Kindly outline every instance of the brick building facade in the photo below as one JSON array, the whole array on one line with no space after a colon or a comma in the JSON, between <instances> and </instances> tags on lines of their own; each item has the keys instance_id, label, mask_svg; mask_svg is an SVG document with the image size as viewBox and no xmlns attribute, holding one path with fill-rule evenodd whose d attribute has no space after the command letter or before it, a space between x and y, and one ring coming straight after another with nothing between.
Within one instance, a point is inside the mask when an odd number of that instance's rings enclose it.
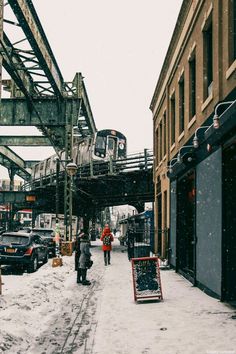
<instances>
[{"instance_id":1,"label":"brick building facade","mask_svg":"<svg viewBox=\"0 0 236 354\"><path fill-rule=\"evenodd\" d=\"M236 0L184 0L177 21L169 47L154 93L150 107L153 114L154 149L155 158L154 171L155 195L155 249L162 257L169 258L170 264L193 283L213 295L224 300L236 300L236 284L231 285L236 276L236 238L231 236L236 232L236 204L231 195L235 192L236 154L236 86Z\"/></svg>"}]
</instances>

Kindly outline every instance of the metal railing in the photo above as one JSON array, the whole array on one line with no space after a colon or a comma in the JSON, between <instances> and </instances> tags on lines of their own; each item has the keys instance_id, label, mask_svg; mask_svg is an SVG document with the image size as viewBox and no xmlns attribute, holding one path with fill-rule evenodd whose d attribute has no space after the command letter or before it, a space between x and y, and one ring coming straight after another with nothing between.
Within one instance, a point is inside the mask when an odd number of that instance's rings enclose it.
<instances>
[{"instance_id":1,"label":"metal railing","mask_svg":"<svg viewBox=\"0 0 236 354\"><path fill-rule=\"evenodd\" d=\"M144 152L134 153L127 156L127 158L120 160L113 160L112 158L108 161L102 161L91 160L91 162L87 164L79 165L75 178L85 179L96 178L104 176L113 175L117 175L121 173L125 173L137 171L146 171L152 169L153 165L153 154L152 150L145 149ZM32 176L31 181L26 182L22 186L22 190L26 191L42 187L46 185L56 185L56 171L51 170L49 174L41 174L39 178L35 179ZM60 171L59 176L59 183L64 177L64 171Z\"/></svg>"}]
</instances>

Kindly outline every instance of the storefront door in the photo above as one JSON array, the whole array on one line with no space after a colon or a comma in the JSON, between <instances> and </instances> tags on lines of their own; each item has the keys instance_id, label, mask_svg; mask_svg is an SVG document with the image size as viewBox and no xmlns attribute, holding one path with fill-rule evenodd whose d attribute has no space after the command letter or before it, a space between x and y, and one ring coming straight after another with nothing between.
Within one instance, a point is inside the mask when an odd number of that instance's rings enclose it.
<instances>
[{"instance_id":1,"label":"storefront door","mask_svg":"<svg viewBox=\"0 0 236 354\"><path fill-rule=\"evenodd\" d=\"M177 271L181 273L193 283L195 283L195 274L196 264L195 257L196 259L195 230L195 198L196 200L195 191L195 172L191 171L185 176L178 180L177 189Z\"/></svg>"},{"instance_id":2,"label":"storefront door","mask_svg":"<svg viewBox=\"0 0 236 354\"><path fill-rule=\"evenodd\" d=\"M223 279L223 283L222 292L223 300L230 301L236 301L236 137L232 144L223 150L223 241L223 252L222 259Z\"/></svg>"}]
</instances>

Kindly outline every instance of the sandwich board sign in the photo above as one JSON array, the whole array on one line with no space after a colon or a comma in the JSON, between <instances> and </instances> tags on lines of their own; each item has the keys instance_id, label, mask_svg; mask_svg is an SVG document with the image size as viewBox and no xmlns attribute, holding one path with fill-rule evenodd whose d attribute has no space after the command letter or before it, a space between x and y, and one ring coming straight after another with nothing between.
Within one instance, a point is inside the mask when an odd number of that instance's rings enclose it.
<instances>
[{"instance_id":1,"label":"sandwich board sign","mask_svg":"<svg viewBox=\"0 0 236 354\"><path fill-rule=\"evenodd\" d=\"M131 258L132 266L132 271L134 294L134 301L149 299L148 300L152 299L153 300L157 299L159 300L163 300L161 284L159 264L158 261L158 257L144 257L140 258Z\"/></svg>"}]
</instances>

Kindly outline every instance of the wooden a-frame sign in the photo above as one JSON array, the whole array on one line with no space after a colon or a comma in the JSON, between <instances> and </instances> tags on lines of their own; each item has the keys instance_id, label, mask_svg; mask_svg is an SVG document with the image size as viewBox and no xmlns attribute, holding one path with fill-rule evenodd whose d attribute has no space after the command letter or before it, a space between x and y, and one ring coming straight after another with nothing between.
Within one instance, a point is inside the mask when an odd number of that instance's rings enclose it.
<instances>
[{"instance_id":1,"label":"wooden a-frame sign","mask_svg":"<svg viewBox=\"0 0 236 354\"><path fill-rule=\"evenodd\" d=\"M134 301L149 299L147 300L154 299L163 300L162 290L161 285L160 272L158 260L158 257L144 257L140 258L131 258L132 266L133 287L134 291Z\"/></svg>"}]
</instances>

